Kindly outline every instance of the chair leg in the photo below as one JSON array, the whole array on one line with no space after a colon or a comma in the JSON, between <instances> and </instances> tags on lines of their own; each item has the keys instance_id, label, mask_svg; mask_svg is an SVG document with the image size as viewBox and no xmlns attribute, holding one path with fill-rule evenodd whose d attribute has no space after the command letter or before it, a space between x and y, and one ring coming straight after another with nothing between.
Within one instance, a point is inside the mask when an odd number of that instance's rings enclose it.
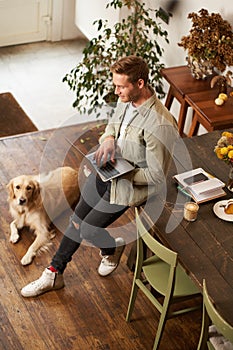
<instances>
[{"instance_id":1,"label":"chair leg","mask_svg":"<svg viewBox=\"0 0 233 350\"><path fill-rule=\"evenodd\" d=\"M154 344L153 349L153 350L157 350L160 344L160 343L165 326L167 318L169 305L170 299L171 298L167 296L164 301L163 303L163 307L161 313L157 330Z\"/></svg>"},{"instance_id":2,"label":"chair leg","mask_svg":"<svg viewBox=\"0 0 233 350\"><path fill-rule=\"evenodd\" d=\"M157 350L160 344L162 336L165 326L166 321L166 317L167 311L165 312L163 312L160 317L159 324L157 330L155 339L153 347L153 350Z\"/></svg>"},{"instance_id":3,"label":"chair leg","mask_svg":"<svg viewBox=\"0 0 233 350\"><path fill-rule=\"evenodd\" d=\"M137 295L138 290L139 288L134 280L131 292L130 300L128 305L128 309L126 317L126 321L128 322L130 321L134 306Z\"/></svg>"}]
</instances>

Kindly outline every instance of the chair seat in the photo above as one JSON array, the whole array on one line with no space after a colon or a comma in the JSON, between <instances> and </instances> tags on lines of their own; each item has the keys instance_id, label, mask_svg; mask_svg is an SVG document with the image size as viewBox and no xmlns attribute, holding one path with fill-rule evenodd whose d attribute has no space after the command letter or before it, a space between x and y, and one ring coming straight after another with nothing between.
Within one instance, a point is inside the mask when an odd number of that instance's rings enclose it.
<instances>
[{"instance_id":1,"label":"chair seat","mask_svg":"<svg viewBox=\"0 0 233 350\"><path fill-rule=\"evenodd\" d=\"M169 274L170 268L169 270L169 265L164 262L157 257L153 256L144 261L143 267L143 271L146 278L150 281L150 285L161 294L165 295L167 291L167 285ZM200 292L197 288L186 273L182 267L178 264L176 270L175 285L173 297L181 297L185 295L191 295ZM159 276L159 278L156 277Z\"/></svg>"}]
</instances>

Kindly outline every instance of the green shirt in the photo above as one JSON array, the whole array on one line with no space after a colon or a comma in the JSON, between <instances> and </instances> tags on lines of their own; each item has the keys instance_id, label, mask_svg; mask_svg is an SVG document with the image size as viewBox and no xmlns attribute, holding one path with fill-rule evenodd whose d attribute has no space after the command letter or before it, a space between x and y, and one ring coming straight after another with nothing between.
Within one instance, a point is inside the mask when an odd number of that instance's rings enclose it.
<instances>
[{"instance_id":1,"label":"green shirt","mask_svg":"<svg viewBox=\"0 0 233 350\"><path fill-rule=\"evenodd\" d=\"M174 118L171 114L154 93L147 101L137 108L137 110L132 117L132 119L125 129L124 135L121 141L121 152L123 157L135 165L135 169L131 172L116 179L112 180L111 189L110 203L133 206L138 205L146 201L148 197L159 193L165 182L166 176L171 159L174 145L178 137L177 124ZM118 102L114 115L109 121L104 133L100 139L100 144L107 136L112 135L117 140L120 132L120 128L128 103Z\"/></svg>"}]
</instances>

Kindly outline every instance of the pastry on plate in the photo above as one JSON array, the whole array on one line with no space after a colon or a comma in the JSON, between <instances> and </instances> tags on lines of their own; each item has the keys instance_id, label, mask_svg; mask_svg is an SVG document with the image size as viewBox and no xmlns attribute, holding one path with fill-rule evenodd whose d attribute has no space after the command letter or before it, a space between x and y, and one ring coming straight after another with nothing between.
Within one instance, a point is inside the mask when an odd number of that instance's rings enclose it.
<instances>
[{"instance_id":1,"label":"pastry on plate","mask_svg":"<svg viewBox=\"0 0 233 350\"><path fill-rule=\"evenodd\" d=\"M233 199L232 199L228 200L228 201L224 209L224 212L227 214L233 214Z\"/></svg>"}]
</instances>

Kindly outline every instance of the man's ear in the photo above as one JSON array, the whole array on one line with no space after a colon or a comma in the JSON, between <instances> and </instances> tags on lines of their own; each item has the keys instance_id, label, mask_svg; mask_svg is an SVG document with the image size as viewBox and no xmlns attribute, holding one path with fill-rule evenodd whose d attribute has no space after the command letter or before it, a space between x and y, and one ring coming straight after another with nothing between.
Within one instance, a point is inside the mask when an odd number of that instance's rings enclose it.
<instances>
[{"instance_id":1,"label":"man's ear","mask_svg":"<svg viewBox=\"0 0 233 350\"><path fill-rule=\"evenodd\" d=\"M139 79L137 83L139 88L143 88L145 85L145 83L143 79Z\"/></svg>"}]
</instances>

